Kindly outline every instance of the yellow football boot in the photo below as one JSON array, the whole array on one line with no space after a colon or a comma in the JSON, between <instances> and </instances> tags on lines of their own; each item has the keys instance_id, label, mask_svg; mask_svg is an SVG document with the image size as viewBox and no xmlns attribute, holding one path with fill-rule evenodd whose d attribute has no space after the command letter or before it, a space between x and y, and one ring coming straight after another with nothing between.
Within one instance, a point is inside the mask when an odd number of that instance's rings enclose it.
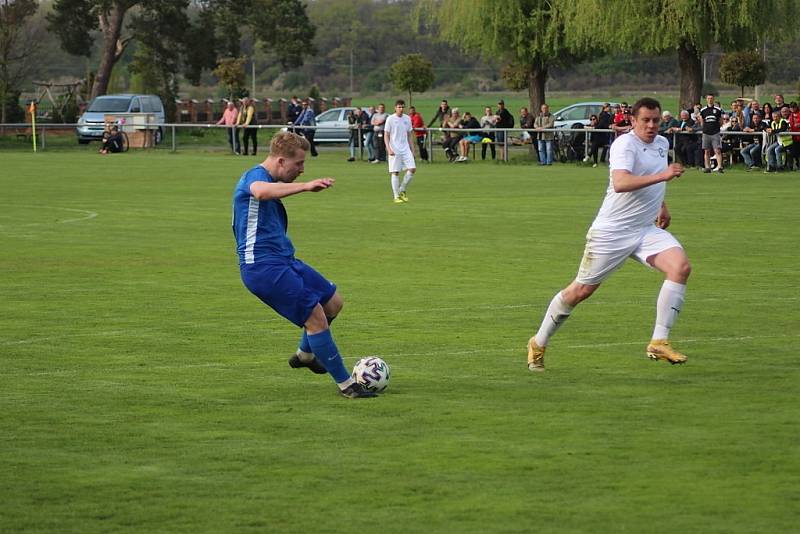
<instances>
[{"instance_id":1,"label":"yellow football boot","mask_svg":"<svg viewBox=\"0 0 800 534\"><path fill-rule=\"evenodd\" d=\"M682 364L686 362L687 357L673 348L668 340L664 339L653 339L648 345L646 350L647 355L650 359L667 361L672 364Z\"/></svg>"},{"instance_id":2,"label":"yellow football boot","mask_svg":"<svg viewBox=\"0 0 800 534\"><path fill-rule=\"evenodd\" d=\"M544 355L546 348L538 346L535 341L535 337L531 337L527 345L528 353L528 369L532 372L544 372L545 369L544 364Z\"/></svg>"},{"instance_id":3,"label":"yellow football boot","mask_svg":"<svg viewBox=\"0 0 800 534\"><path fill-rule=\"evenodd\" d=\"M399 196L400 200L404 202L408 202L408 198L405 192L406 191L404 191L399 194Z\"/></svg>"}]
</instances>

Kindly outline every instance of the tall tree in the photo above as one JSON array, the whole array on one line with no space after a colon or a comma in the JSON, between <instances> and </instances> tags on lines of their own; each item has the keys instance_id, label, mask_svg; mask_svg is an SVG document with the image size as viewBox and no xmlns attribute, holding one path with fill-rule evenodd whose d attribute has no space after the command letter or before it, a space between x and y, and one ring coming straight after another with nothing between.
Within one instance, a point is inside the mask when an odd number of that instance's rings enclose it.
<instances>
[{"instance_id":1,"label":"tall tree","mask_svg":"<svg viewBox=\"0 0 800 534\"><path fill-rule=\"evenodd\" d=\"M591 41L608 50L622 50L641 53L677 53L680 72L680 106L686 109L701 99L703 80L702 55L716 43L727 51L751 49L757 46L760 37L768 33L772 37L789 38L797 33L793 12L797 4L792 0L626 0L625 4L611 9L605 0L574 0L565 6L565 15L569 23L569 40L573 46L584 46ZM768 14L769 24L764 22L763 14Z\"/></svg>"},{"instance_id":2,"label":"tall tree","mask_svg":"<svg viewBox=\"0 0 800 534\"><path fill-rule=\"evenodd\" d=\"M573 62L590 53L593 45L589 42L568 41L565 28L569 21L565 16L567 6L576 0L508 0L501 2L493 0L424 0L421 5L420 20L430 17L438 27L442 38L469 51L477 51L488 57L503 58L516 74L526 79L531 109L538 109L545 100L545 86L548 76L548 70L551 66Z\"/></svg>"},{"instance_id":3,"label":"tall tree","mask_svg":"<svg viewBox=\"0 0 800 534\"><path fill-rule=\"evenodd\" d=\"M138 0L55 0L52 12L48 16L51 31L57 34L65 50L74 55L90 56L96 33L100 33L102 39L99 65L97 69L90 97L92 98L106 93L113 68L124 52L131 39L129 35L123 36L124 21L129 10L141 2Z\"/></svg>"},{"instance_id":4,"label":"tall tree","mask_svg":"<svg viewBox=\"0 0 800 534\"><path fill-rule=\"evenodd\" d=\"M8 116L9 106L18 107L16 102L19 96L19 86L22 81L29 73L34 63L33 59L38 50L37 45L39 41L37 37L37 32L31 28L30 19L35 13L38 6L36 0L0 0L0 123L6 123Z\"/></svg>"}]
</instances>

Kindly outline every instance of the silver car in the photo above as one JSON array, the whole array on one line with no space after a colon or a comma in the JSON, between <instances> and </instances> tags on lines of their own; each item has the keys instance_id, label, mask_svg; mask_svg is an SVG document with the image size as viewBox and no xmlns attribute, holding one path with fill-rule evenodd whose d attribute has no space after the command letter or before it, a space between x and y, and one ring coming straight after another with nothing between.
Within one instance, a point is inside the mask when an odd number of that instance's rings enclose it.
<instances>
[{"instance_id":1,"label":"silver car","mask_svg":"<svg viewBox=\"0 0 800 534\"><path fill-rule=\"evenodd\" d=\"M350 132L348 120L348 116L356 107L340 107L330 109L320 113L316 118L317 126L316 134L314 138L315 143L336 142L341 143L345 143L349 142L350 136Z\"/></svg>"},{"instance_id":2,"label":"silver car","mask_svg":"<svg viewBox=\"0 0 800 534\"><path fill-rule=\"evenodd\" d=\"M598 115L602 110L602 106L604 102L580 102L566 107L554 113L555 125L556 128L573 128L575 124L579 123L585 126L589 125L591 115ZM617 103L610 103L612 110Z\"/></svg>"}]
</instances>

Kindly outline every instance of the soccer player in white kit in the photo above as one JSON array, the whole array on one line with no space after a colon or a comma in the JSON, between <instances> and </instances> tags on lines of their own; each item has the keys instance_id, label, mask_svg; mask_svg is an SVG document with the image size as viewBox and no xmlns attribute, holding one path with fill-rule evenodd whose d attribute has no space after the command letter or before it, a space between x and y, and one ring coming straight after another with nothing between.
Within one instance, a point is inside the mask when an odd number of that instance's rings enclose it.
<instances>
[{"instance_id":1,"label":"soccer player in white kit","mask_svg":"<svg viewBox=\"0 0 800 534\"><path fill-rule=\"evenodd\" d=\"M643 97L633 106L633 130L621 136L610 146L610 183L603 203L587 234L585 252L575 280L552 299L538 332L528 341L528 369L535 372L544 372L544 354L550 338L569 316L575 306L592 295L604 280L630 257L664 273L665 277L657 302L655 330L645 352L651 359L683 364L687 357L672 348L668 339L669 333L682 307L688 278L691 272L690 263L680 243L666 230L670 222L670 215L664 201L666 183L685 172L681 164L668 164L667 156L669 147L667 139L658 135L661 109L658 101Z\"/></svg>"},{"instance_id":2,"label":"soccer player in white kit","mask_svg":"<svg viewBox=\"0 0 800 534\"><path fill-rule=\"evenodd\" d=\"M384 131L384 142L386 146L388 157L388 163L394 202L398 204L408 202L406 191L416 171L416 167L412 148L413 144L413 129L409 116L404 114L405 104L403 100L397 100L395 104L395 112L386 119ZM401 184L399 174L403 169L407 170Z\"/></svg>"}]
</instances>

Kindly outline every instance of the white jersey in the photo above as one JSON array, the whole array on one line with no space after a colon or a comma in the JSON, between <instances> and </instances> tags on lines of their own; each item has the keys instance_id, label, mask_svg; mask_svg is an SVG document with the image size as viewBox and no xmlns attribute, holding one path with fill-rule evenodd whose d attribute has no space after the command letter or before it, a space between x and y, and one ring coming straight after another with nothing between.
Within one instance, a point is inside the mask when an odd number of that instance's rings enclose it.
<instances>
[{"instance_id":1,"label":"white jersey","mask_svg":"<svg viewBox=\"0 0 800 534\"><path fill-rule=\"evenodd\" d=\"M633 132L629 132L616 139L611 146L609 159L610 165L609 185L603 203L591 228L602 230L626 230L637 231L653 225L663 202L666 190L666 182L661 182L630 192L618 193L614 191L612 175L614 170L626 170L636 176L653 175L665 170L668 164L667 158L669 147L668 139L658 135L651 144L645 143Z\"/></svg>"},{"instance_id":2,"label":"white jersey","mask_svg":"<svg viewBox=\"0 0 800 534\"><path fill-rule=\"evenodd\" d=\"M392 150L397 154L403 154L412 152L408 142L409 134L413 130L409 116L404 114L398 117L395 113L386 118L385 127L385 133L390 135L389 143Z\"/></svg>"}]
</instances>

